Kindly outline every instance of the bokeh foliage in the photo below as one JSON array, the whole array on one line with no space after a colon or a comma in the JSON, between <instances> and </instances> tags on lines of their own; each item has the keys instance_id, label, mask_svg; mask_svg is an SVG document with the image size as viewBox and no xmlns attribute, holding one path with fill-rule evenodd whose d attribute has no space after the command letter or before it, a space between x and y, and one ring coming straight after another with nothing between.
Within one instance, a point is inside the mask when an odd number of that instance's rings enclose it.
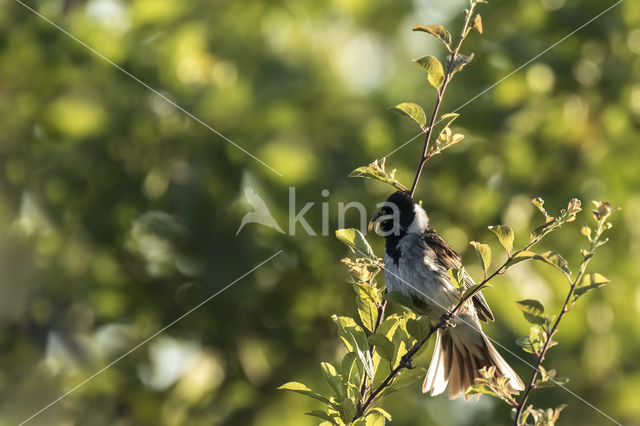
<instances>
[{"instance_id":1,"label":"bokeh foliage","mask_svg":"<svg viewBox=\"0 0 640 426\"><path fill-rule=\"evenodd\" d=\"M351 289L343 283L347 272L339 261L346 249L332 236L282 235L254 224L233 236L247 207L240 201L244 184L253 184L281 224L287 224L289 186L297 186L297 203L317 202L307 217L319 233L322 201L330 201L330 230L338 228L336 203L357 200L372 206L389 196L387 185L345 178L353 168L379 158L416 134L412 123L388 110L401 102L425 103L426 81L409 59L443 48L437 41L409 31L414 24L443 23L454 32L464 0L364 1L359 0L301 1L39 0L28 4L280 171L280 178L15 2L0 1L0 423L18 423L281 248L279 256L33 420L33 424L254 424L259 425L316 424L300 413L318 408L313 402L274 389L294 377L317 388L324 382L317 363L341 358L330 314L355 316ZM529 198L542 195L548 206L564 206L568 198L608 200L624 209L613 221L617 231L592 264L614 283L586 296L561 325L558 345L547 359L575 392L624 424L639 424L640 292L637 263L640 258L640 177L636 164L640 156L640 3L628 0L468 105L454 127L468 137L428 163L418 193L437 230L459 251L472 271L481 269L468 240L491 241L486 225L505 223L524 236L536 219ZM450 89L443 110L453 110L609 6L598 0L495 0L483 10L484 36L466 42L476 56ZM484 292L498 320L486 332L516 352L515 338L529 331L512 300L537 298L552 312L567 283L545 269L522 263ZM397 425L501 424L509 410L486 397L477 403L424 397L417 388L386 401ZM567 424L608 424L606 419L560 389L552 388L531 397L536 406L568 405L561 415ZM410 181L421 146L417 141L388 158L386 167L397 168L400 182ZM567 236L550 235L548 244L576 265L578 240ZM504 355L523 377L528 367ZM354 209L346 226L359 226Z\"/></svg>"}]
</instances>

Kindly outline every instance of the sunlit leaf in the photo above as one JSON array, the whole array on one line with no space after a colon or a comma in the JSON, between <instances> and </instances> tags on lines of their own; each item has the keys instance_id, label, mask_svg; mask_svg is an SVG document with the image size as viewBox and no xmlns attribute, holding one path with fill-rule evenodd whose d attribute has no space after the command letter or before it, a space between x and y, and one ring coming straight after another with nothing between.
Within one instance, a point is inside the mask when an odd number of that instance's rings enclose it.
<instances>
[{"instance_id":1,"label":"sunlit leaf","mask_svg":"<svg viewBox=\"0 0 640 426\"><path fill-rule=\"evenodd\" d=\"M322 372L325 379L331 388L333 392L335 397L340 400L346 397L345 388L339 375L337 371L333 365L327 362L321 362L321 368Z\"/></svg>"},{"instance_id":2,"label":"sunlit leaf","mask_svg":"<svg viewBox=\"0 0 640 426\"><path fill-rule=\"evenodd\" d=\"M480 288L487 288L491 287L491 284L485 283L483 284L482 282L473 285L467 288L464 292L461 297L461 300L470 298L474 295L479 291L481 291Z\"/></svg>"},{"instance_id":3,"label":"sunlit leaf","mask_svg":"<svg viewBox=\"0 0 640 426\"><path fill-rule=\"evenodd\" d=\"M513 248L513 244L515 236L513 230L509 226L505 225L497 225L493 226L490 226L487 228L497 235L500 242L509 254Z\"/></svg>"},{"instance_id":4,"label":"sunlit leaf","mask_svg":"<svg viewBox=\"0 0 640 426\"><path fill-rule=\"evenodd\" d=\"M479 32L478 33L482 34L483 32L483 28L482 19L480 15L481 14L476 14L473 21L472 26L472 28Z\"/></svg>"},{"instance_id":5,"label":"sunlit leaf","mask_svg":"<svg viewBox=\"0 0 640 426\"><path fill-rule=\"evenodd\" d=\"M429 82L434 88L438 89L442 86L444 79L444 70L442 65L440 61L436 58L432 56L426 56L419 59L414 60L419 66L425 70L427 74L427 78Z\"/></svg>"},{"instance_id":6,"label":"sunlit leaf","mask_svg":"<svg viewBox=\"0 0 640 426\"><path fill-rule=\"evenodd\" d=\"M469 243L475 248L475 249L481 261L481 266L485 273L487 272L491 262L491 252L490 247L486 244L473 241Z\"/></svg>"},{"instance_id":7,"label":"sunlit leaf","mask_svg":"<svg viewBox=\"0 0 640 426\"><path fill-rule=\"evenodd\" d=\"M345 398L339 407L341 419L347 424L351 422L356 413L357 409L354 402L349 399L350 398Z\"/></svg>"},{"instance_id":8,"label":"sunlit leaf","mask_svg":"<svg viewBox=\"0 0 640 426\"><path fill-rule=\"evenodd\" d=\"M392 385L396 390L409 386L419 380L423 379L426 373L426 369L422 367L416 367L411 369L404 369L399 373L397 377L394 381Z\"/></svg>"},{"instance_id":9,"label":"sunlit leaf","mask_svg":"<svg viewBox=\"0 0 640 426\"><path fill-rule=\"evenodd\" d=\"M335 234L338 239L352 249L356 256L363 256L372 259L377 259L366 239L362 233L358 229L352 228L346 229L339 229L335 231Z\"/></svg>"},{"instance_id":10,"label":"sunlit leaf","mask_svg":"<svg viewBox=\"0 0 640 426\"><path fill-rule=\"evenodd\" d=\"M417 25L413 27L413 31L419 31L428 33L441 40L447 45L451 45L451 34L446 30L444 26L440 25Z\"/></svg>"},{"instance_id":11,"label":"sunlit leaf","mask_svg":"<svg viewBox=\"0 0 640 426\"><path fill-rule=\"evenodd\" d=\"M545 325L544 307L539 301L532 299L527 299L520 301L516 301L518 308L522 311L524 316L527 321L533 324Z\"/></svg>"},{"instance_id":12,"label":"sunlit leaf","mask_svg":"<svg viewBox=\"0 0 640 426\"><path fill-rule=\"evenodd\" d=\"M450 127L453 122L461 115L457 113L446 113L448 114L443 114L440 119L440 122L445 122L444 124L444 128Z\"/></svg>"},{"instance_id":13,"label":"sunlit leaf","mask_svg":"<svg viewBox=\"0 0 640 426\"><path fill-rule=\"evenodd\" d=\"M452 74L461 70L469 63L473 60L474 54L468 56L457 53L452 61L450 54L448 60L453 62L451 65Z\"/></svg>"},{"instance_id":14,"label":"sunlit leaf","mask_svg":"<svg viewBox=\"0 0 640 426\"><path fill-rule=\"evenodd\" d=\"M372 335L368 338L370 344L372 344L382 359L384 359L388 361L392 361L394 357L394 346L392 342L383 334L376 333Z\"/></svg>"},{"instance_id":15,"label":"sunlit leaf","mask_svg":"<svg viewBox=\"0 0 640 426\"><path fill-rule=\"evenodd\" d=\"M375 289L365 284L359 283L353 283L353 288L356 294L356 301L358 313L364 327L370 332L374 331L378 316L378 308L376 301Z\"/></svg>"},{"instance_id":16,"label":"sunlit leaf","mask_svg":"<svg viewBox=\"0 0 640 426\"><path fill-rule=\"evenodd\" d=\"M362 166L357 168L350 173L347 177L354 177L367 178L380 181L388 184L399 190L404 190L408 189L394 178L395 170L387 172L385 168L385 157L379 161L377 160L371 163L367 166Z\"/></svg>"},{"instance_id":17,"label":"sunlit leaf","mask_svg":"<svg viewBox=\"0 0 640 426\"><path fill-rule=\"evenodd\" d=\"M540 350L544 344L545 339L545 335L543 331L537 326L531 326L529 336L521 337L516 340L516 343L526 352L534 354L538 354Z\"/></svg>"},{"instance_id":18,"label":"sunlit leaf","mask_svg":"<svg viewBox=\"0 0 640 426\"><path fill-rule=\"evenodd\" d=\"M406 325L407 332L416 340L421 341L426 338L430 331L431 327L428 317L424 316L420 316L415 319L411 319L407 320Z\"/></svg>"},{"instance_id":19,"label":"sunlit leaf","mask_svg":"<svg viewBox=\"0 0 640 426\"><path fill-rule=\"evenodd\" d=\"M553 266L557 268L562 271L565 275L569 276L571 273L566 260L558 253L554 251L548 251L540 254L530 251L522 251L518 253L510 260L509 265L513 265L522 261L531 259L543 262Z\"/></svg>"},{"instance_id":20,"label":"sunlit leaf","mask_svg":"<svg viewBox=\"0 0 640 426\"><path fill-rule=\"evenodd\" d=\"M499 398L499 397L488 385L482 384L475 384L468 387L465 392L465 395L469 395L484 394L489 395L493 397Z\"/></svg>"},{"instance_id":21,"label":"sunlit leaf","mask_svg":"<svg viewBox=\"0 0 640 426\"><path fill-rule=\"evenodd\" d=\"M414 103L401 103L392 108L392 110L398 112L411 118L420 126L423 131L425 130L427 117L423 109L418 105Z\"/></svg>"},{"instance_id":22,"label":"sunlit leaf","mask_svg":"<svg viewBox=\"0 0 640 426\"><path fill-rule=\"evenodd\" d=\"M597 273L591 273L589 274L585 274L574 290L574 295L576 299L589 291L594 290L605 285L611 281L601 274Z\"/></svg>"},{"instance_id":23,"label":"sunlit leaf","mask_svg":"<svg viewBox=\"0 0 640 426\"><path fill-rule=\"evenodd\" d=\"M330 416L326 411L320 410L312 410L314 411L306 412L305 415L316 417L324 420L329 422L333 425L337 425L339 423L336 423L335 419Z\"/></svg>"},{"instance_id":24,"label":"sunlit leaf","mask_svg":"<svg viewBox=\"0 0 640 426\"><path fill-rule=\"evenodd\" d=\"M279 390L286 390L291 391L302 394L309 397L319 400L328 405L332 404L328 398L313 391L305 385L301 383L297 382L289 382L277 388Z\"/></svg>"}]
</instances>

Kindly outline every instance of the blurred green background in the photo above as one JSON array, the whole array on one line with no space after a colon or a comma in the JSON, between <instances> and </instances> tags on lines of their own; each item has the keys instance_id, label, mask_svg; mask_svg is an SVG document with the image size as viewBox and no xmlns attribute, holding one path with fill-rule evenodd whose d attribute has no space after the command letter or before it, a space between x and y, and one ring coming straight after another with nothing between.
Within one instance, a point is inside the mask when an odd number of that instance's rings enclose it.
<instances>
[{"instance_id":1,"label":"blurred green background","mask_svg":"<svg viewBox=\"0 0 640 426\"><path fill-rule=\"evenodd\" d=\"M377 182L345 178L351 170L383 156L417 133L411 121L387 110L399 102L417 102L431 110L434 93L411 59L428 54L445 57L440 43L410 29L414 24L441 23L457 34L466 0L185 1L163 0L36 0L28 4L282 173L279 177L13 0L0 0L0 424L17 424L282 248L284 252L30 421L35 425L308 425L318 423L302 413L318 408L315 402L274 388L292 379L323 388L318 362L337 360L341 350L330 314L354 315L353 295L339 260L348 253L335 238L338 202L361 201L372 208L389 195L391 188ZM541 195L552 213L572 198L608 200L624 210L615 216L611 239L591 265L613 283L585 297L560 326L559 345L551 350L545 365L572 379L567 387L625 425L640 425L640 294L638 264L640 257L640 2L628 0L461 110L456 126L468 137L453 149L429 162L418 191L435 227L459 251L477 278L481 272L468 240L490 242L498 250L487 226L503 222L513 227L521 244L541 219L528 200ZM494 0L480 8L486 34L472 34L462 51L477 56L451 84L441 112L451 111L614 3L600 0ZM529 329L512 300L530 297L541 299L551 313L559 308L567 283L545 266L520 264L485 293L498 321L485 327L490 335L530 362L534 360L513 343ZM509 409L488 397L474 403L423 396L418 383L382 404L394 415L393 425L508 425ZM288 187L296 187L296 209L315 201L306 218L320 234L323 202L329 202L329 236L309 236L299 227L292 237L252 223L234 236L247 207L241 190L251 184L287 231ZM562 389L553 388L535 393L531 401L541 407L568 404L559 424L607 425L613 423ZM575 265L583 242L578 223L592 220L588 211L541 246L558 250ZM391 156L387 162L409 184L422 142L418 140ZM500 350L522 377L529 377L530 367ZM358 213L352 209L344 226L358 226ZM382 240L371 238L382 256Z\"/></svg>"}]
</instances>

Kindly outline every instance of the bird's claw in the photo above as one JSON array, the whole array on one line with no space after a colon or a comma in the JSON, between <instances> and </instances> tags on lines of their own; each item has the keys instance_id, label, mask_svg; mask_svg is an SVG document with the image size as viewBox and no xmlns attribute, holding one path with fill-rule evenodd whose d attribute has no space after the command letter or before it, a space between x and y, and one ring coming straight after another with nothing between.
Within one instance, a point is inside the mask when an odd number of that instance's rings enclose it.
<instances>
[{"instance_id":1,"label":"bird's claw","mask_svg":"<svg viewBox=\"0 0 640 426\"><path fill-rule=\"evenodd\" d=\"M412 364L411 356L410 358L407 353L405 355L401 357L401 363L403 367L409 369L413 369L414 367Z\"/></svg>"},{"instance_id":2,"label":"bird's claw","mask_svg":"<svg viewBox=\"0 0 640 426\"><path fill-rule=\"evenodd\" d=\"M457 325L452 321L455 317L454 313L448 312L444 314L443 314L441 318L441 322L444 327L454 327Z\"/></svg>"}]
</instances>

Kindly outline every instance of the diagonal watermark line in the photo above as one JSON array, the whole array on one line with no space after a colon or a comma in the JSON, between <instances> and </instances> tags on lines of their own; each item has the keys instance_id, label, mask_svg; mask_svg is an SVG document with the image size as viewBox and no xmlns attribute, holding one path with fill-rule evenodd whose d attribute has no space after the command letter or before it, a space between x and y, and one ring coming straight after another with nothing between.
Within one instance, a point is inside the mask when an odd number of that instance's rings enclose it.
<instances>
[{"instance_id":1,"label":"diagonal watermark line","mask_svg":"<svg viewBox=\"0 0 640 426\"><path fill-rule=\"evenodd\" d=\"M84 42L26 4L20 0L14 0L18 3L63 33L75 41L89 50L98 57L107 62L132 79L182 112L198 123L223 139L261 164L280 176L284 176L259 158L224 135L175 102L135 76Z\"/></svg>"},{"instance_id":2,"label":"diagonal watermark line","mask_svg":"<svg viewBox=\"0 0 640 426\"><path fill-rule=\"evenodd\" d=\"M619 0L588 21L583 24L579 27L539 53L535 56L527 61L493 84L489 86L452 111L450 113L456 113L488 92L527 66L577 33L622 3L625 0ZM383 157L389 157L409 144L423 134L422 132L416 135L402 144ZM439 119L434 125L434 126L443 121L443 119Z\"/></svg>"},{"instance_id":3,"label":"diagonal watermark line","mask_svg":"<svg viewBox=\"0 0 640 426\"><path fill-rule=\"evenodd\" d=\"M280 250L257 265L203 301L186 312L182 315L159 330L139 343L123 354L72 388L56 399L51 402L29 417L21 422L18 426L23 425L42 413L105 371L126 357L130 354L156 337L180 321L241 280L276 257L284 251Z\"/></svg>"},{"instance_id":4,"label":"diagonal watermark line","mask_svg":"<svg viewBox=\"0 0 640 426\"><path fill-rule=\"evenodd\" d=\"M390 274L429 300L442 308L446 313L450 310L437 301L396 274L390 271L383 264L378 264L385 272ZM569 393L617 425L622 426L622 424L617 421L589 402L584 399L568 388L551 378L548 379ZM534 370L541 374L540 370L493 338L485 334L488 339ZM458 319L479 333L483 334L482 329L467 321L459 315ZM356 249L363 256L367 257L367 255Z\"/></svg>"}]
</instances>

